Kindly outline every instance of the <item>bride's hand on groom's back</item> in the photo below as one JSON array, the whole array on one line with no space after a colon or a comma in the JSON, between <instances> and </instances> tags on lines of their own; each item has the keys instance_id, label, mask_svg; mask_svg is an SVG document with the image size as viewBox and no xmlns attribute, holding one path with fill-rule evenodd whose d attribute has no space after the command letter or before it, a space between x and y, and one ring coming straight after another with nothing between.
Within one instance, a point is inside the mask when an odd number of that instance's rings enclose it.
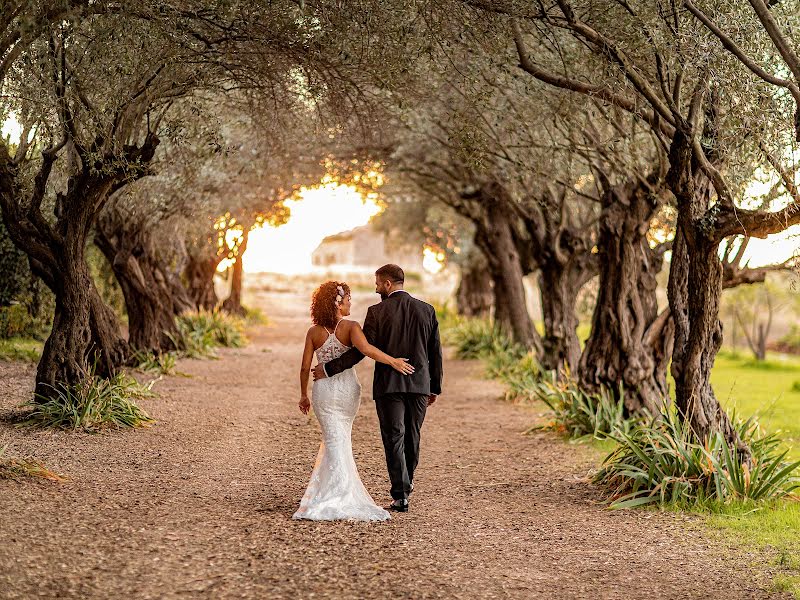
<instances>
[{"instance_id":1,"label":"bride's hand on groom's back","mask_svg":"<svg viewBox=\"0 0 800 600\"><path fill-rule=\"evenodd\" d=\"M405 375L413 374L415 370L413 366L409 363L407 358L393 358L391 364L392 367L399 372Z\"/></svg>"}]
</instances>

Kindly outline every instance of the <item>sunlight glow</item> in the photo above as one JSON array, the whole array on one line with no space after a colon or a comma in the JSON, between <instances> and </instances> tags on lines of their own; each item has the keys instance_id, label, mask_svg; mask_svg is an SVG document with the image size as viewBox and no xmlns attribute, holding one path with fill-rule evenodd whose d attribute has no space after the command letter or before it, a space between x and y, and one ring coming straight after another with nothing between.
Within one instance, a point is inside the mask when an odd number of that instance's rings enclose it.
<instances>
[{"instance_id":1,"label":"sunlight glow","mask_svg":"<svg viewBox=\"0 0 800 600\"><path fill-rule=\"evenodd\" d=\"M298 193L299 199L290 199L285 202L291 213L287 223L278 227L264 226L253 230L249 236L248 247L243 257L243 267L246 272L269 272L285 274L296 274L312 272L312 253L325 237L364 225L383 210L377 199L377 194L371 193L364 196L353 186L343 185L335 181L329 181L319 186L301 189Z\"/></svg>"},{"instance_id":2,"label":"sunlight glow","mask_svg":"<svg viewBox=\"0 0 800 600\"><path fill-rule=\"evenodd\" d=\"M224 242L228 249L233 249L243 238L243 233L241 229L227 229L225 232L225 237ZM224 258L217 267L217 272L223 272L232 267L235 262L234 258ZM215 229L218 229L222 226L224 226L224 219L215 224ZM231 224L235 224L235 219L231 219ZM217 243L222 244L222 239L219 239Z\"/></svg>"},{"instance_id":3,"label":"sunlight glow","mask_svg":"<svg viewBox=\"0 0 800 600\"><path fill-rule=\"evenodd\" d=\"M444 268L446 256L444 252L431 246L425 246L423 250L423 268L427 271L433 274L439 273Z\"/></svg>"}]
</instances>

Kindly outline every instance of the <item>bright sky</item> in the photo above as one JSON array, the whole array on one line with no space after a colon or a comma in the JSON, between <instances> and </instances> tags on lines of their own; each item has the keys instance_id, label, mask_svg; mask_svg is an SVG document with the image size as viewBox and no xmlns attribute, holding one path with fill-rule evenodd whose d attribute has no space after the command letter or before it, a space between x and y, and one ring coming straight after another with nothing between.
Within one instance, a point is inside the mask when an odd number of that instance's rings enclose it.
<instances>
[{"instance_id":1,"label":"bright sky","mask_svg":"<svg viewBox=\"0 0 800 600\"><path fill-rule=\"evenodd\" d=\"M795 225L781 233L772 235L765 239L751 238L743 258L749 261L749 267L756 267L785 261L800 252L800 225Z\"/></svg>"},{"instance_id":2,"label":"bright sky","mask_svg":"<svg viewBox=\"0 0 800 600\"><path fill-rule=\"evenodd\" d=\"M11 141L18 141L22 129L13 112L9 116L4 122L0 131L0 133L4 139L10 135Z\"/></svg>"},{"instance_id":3,"label":"bright sky","mask_svg":"<svg viewBox=\"0 0 800 600\"><path fill-rule=\"evenodd\" d=\"M756 267L783 262L797 254L800 247L800 226L793 226L780 233L769 236L765 239L751 238L744 255L744 260L748 261L749 267ZM756 208L761 205L763 199L778 180L777 175L759 170L746 191L743 205L747 208ZM787 194L773 202L769 209L774 211L782 209L790 202L790 198Z\"/></svg>"},{"instance_id":4,"label":"bright sky","mask_svg":"<svg viewBox=\"0 0 800 600\"><path fill-rule=\"evenodd\" d=\"M371 217L380 213L382 209L373 198L363 198L355 188L330 182L318 187L301 189L300 199L287 201L291 214L287 223L278 227L265 226L250 232L247 250L243 257L243 267L246 272L260 272L264 271L288 274L312 272L311 254L325 237L367 224Z\"/></svg>"}]
</instances>

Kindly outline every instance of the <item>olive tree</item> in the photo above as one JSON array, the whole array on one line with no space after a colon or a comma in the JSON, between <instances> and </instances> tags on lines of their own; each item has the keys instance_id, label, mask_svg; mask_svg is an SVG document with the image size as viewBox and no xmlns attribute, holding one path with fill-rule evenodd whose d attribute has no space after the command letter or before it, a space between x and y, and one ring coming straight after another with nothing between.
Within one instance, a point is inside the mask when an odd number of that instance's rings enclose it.
<instances>
[{"instance_id":1,"label":"olive tree","mask_svg":"<svg viewBox=\"0 0 800 600\"><path fill-rule=\"evenodd\" d=\"M742 33L740 44L755 47L768 65L782 59L790 79L775 78L749 57L747 49L734 44L727 35L690 1L683 4L617 1L600 6L586 1L558 0L550 6L513 7L506 12L522 70L544 83L591 97L631 113L649 126L667 153L669 164L666 181L677 207L677 228L672 252L669 291L670 309L675 325L675 342L671 367L676 386L676 403L700 438L720 431L745 461L750 453L716 399L708 377L722 340L719 307L723 271L719 256L719 243L733 235L763 237L783 230L800 220L794 183L784 155L796 136L795 110L798 64L772 13L763 1L751 0L752 7L726 5L722 15ZM746 187L758 168L771 168L784 183L789 202L756 209L747 200ZM698 29L698 19L707 27Z\"/></svg>"},{"instance_id":2,"label":"olive tree","mask_svg":"<svg viewBox=\"0 0 800 600\"><path fill-rule=\"evenodd\" d=\"M58 383L70 384L79 381L94 362L99 374L108 375L126 360L127 346L112 310L104 304L92 280L85 260L85 248L94 222L111 194L146 175L160 140L157 132L169 107L198 83L198 69L184 65L168 40L150 31L144 23L134 23L111 14L76 22L63 22L53 27L48 38L32 43L13 65L4 83L24 129L13 157L6 145L0 145L0 205L11 239L28 255L33 271L55 292L56 306L52 329L37 370L37 393L46 397ZM96 35L114 41L112 45L95 44ZM52 206L52 219L42 208Z\"/></svg>"}]
</instances>

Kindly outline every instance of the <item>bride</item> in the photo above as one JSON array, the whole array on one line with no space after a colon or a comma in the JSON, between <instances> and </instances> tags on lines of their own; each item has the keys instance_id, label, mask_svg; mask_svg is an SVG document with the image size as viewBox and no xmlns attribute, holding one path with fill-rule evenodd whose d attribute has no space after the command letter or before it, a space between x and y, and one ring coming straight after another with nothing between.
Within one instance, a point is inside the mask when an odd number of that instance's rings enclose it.
<instances>
[{"instance_id":1,"label":"bride","mask_svg":"<svg viewBox=\"0 0 800 600\"><path fill-rule=\"evenodd\" d=\"M313 324L306 336L300 376L301 399L298 407L306 415L312 406L319 422L323 438L309 484L293 519L381 521L389 519L389 513L377 505L363 486L353 457L351 435L352 425L360 404L361 386L353 369L348 369L332 377L314 381L311 402L308 397L307 390L312 360L315 351L319 362L327 362L339 356L354 346L365 355L379 362L387 364L403 374L411 374L415 370L405 359L391 357L369 344L359 324L343 318L350 314L351 300L349 287L343 282L329 281L319 286L312 296L311 313Z\"/></svg>"}]
</instances>

